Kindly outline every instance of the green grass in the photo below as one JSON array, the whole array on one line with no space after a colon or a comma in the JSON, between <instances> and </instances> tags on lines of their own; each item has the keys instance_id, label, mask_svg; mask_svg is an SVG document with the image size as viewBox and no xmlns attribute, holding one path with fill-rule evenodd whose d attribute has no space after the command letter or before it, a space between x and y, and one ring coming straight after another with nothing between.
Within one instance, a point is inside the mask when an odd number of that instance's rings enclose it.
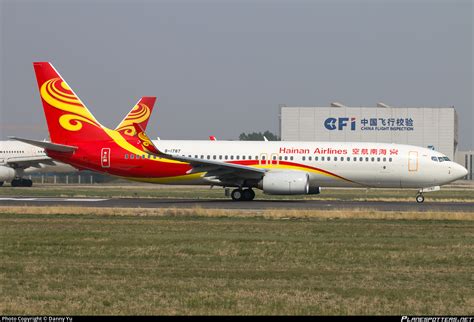
<instances>
[{"instance_id":1,"label":"green grass","mask_svg":"<svg viewBox=\"0 0 474 322\"><path fill-rule=\"evenodd\" d=\"M229 199L224 194L223 189L218 187L211 189L207 187L185 187L146 185L134 185L112 186L95 185L89 186L64 186L46 185L44 186L38 185L31 188L22 188L0 187L0 196L34 197L101 197L108 198L121 197L166 198L207 199ZM324 200L403 200L414 201L416 193L415 189L368 189L323 189L321 194L317 195L301 196L274 196L264 195L261 191L257 191L256 199L276 200L280 199L303 200L315 199ZM442 190L425 194L426 201L434 201L474 202L474 189L446 189L442 188Z\"/></svg>"},{"instance_id":2,"label":"green grass","mask_svg":"<svg viewBox=\"0 0 474 322\"><path fill-rule=\"evenodd\" d=\"M363 314L474 315L473 265L474 259L474 225L472 221L363 220L350 219L330 220L272 220L260 218L211 218L195 216L165 216L35 215L1 214L0 219L0 315L147 314Z\"/></svg>"}]
</instances>

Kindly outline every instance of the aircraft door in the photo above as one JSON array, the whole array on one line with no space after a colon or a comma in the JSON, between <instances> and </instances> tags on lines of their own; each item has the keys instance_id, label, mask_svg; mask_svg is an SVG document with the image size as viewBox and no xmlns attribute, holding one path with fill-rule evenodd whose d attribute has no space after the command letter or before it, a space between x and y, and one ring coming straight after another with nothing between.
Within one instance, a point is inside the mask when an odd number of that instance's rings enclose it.
<instances>
[{"instance_id":1,"label":"aircraft door","mask_svg":"<svg viewBox=\"0 0 474 322\"><path fill-rule=\"evenodd\" d=\"M109 148L102 148L101 153L101 164L102 168L110 168L110 157L111 149Z\"/></svg>"},{"instance_id":2,"label":"aircraft door","mask_svg":"<svg viewBox=\"0 0 474 322\"><path fill-rule=\"evenodd\" d=\"M416 151L409 151L408 164L408 171L410 172L414 172L418 171L418 152Z\"/></svg>"}]
</instances>

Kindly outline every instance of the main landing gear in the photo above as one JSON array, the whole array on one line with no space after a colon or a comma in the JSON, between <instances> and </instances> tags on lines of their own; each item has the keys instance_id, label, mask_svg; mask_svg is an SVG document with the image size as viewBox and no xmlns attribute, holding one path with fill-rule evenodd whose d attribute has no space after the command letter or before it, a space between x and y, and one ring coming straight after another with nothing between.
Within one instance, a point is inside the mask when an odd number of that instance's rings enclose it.
<instances>
[{"instance_id":1,"label":"main landing gear","mask_svg":"<svg viewBox=\"0 0 474 322\"><path fill-rule=\"evenodd\" d=\"M14 187L31 187L33 184L32 180L26 179L14 179L13 181L12 179L11 186Z\"/></svg>"},{"instance_id":2,"label":"main landing gear","mask_svg":"<svg viewBox=\"0 0 474 322\"><path fill-rule=\"evenodd\" d=\"M255 197L255 192L251 189L234 189L231 194L232 199L235 201L252 201Z\"/></svg>"}]
</instances>

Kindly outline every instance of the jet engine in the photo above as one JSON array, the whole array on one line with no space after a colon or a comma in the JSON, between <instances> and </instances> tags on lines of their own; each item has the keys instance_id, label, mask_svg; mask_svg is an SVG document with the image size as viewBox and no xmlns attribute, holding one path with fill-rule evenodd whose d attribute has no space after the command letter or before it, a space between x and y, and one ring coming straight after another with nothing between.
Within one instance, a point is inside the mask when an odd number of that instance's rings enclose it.
<instances>
[{"instance_id":1,"label":"jet engine","mask_svg":"<svg viewBox=\"0 0 474 322\"><path fill-rule=\"evenodd\" d=\"M266 173L262 179L259 184L259 188L261 188L265 194L282 195L289 195L308 194L310 189L309 180L309 176L306 172L288 171L277 171Z\"/></svg>"},{"instance_id":2,"label":"jet engine","mask_svg":"<svg viewBox=\"0 0 474 322\"><path fill-rule=\"evenodd\" d=\"M0 166L0 182L13 180L16 176L16 171L12 168L4 166Z\"/></svg>"}]
</instances>

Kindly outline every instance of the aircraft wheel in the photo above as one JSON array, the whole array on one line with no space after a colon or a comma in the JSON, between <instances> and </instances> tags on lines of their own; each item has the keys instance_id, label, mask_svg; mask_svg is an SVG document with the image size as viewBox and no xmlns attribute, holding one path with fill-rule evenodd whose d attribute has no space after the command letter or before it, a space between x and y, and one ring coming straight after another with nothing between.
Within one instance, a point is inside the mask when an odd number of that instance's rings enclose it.
<instances>
[{"instance_id":1,"label":"aircraft wheel","mask_svg":"<svg viewBox=\"0 0 474 322\"><path fill-rule=\"evenodd\" d=\"M416 197L416 202L419 203L423 203L424 201L424 196L422 194L418 194Z\"/></svg>"},{"instance_id":2,"label":"aircraft wheel","mask_svg":"<svg viewBox=\"0 0 474 322\"><path fill-rule=\"evenodd\" d=\"M251 189L244 189L242 195L242 199L245 201L252 201L255 197L255 192Z\"/></svg>"},{"instance_id":3,"label":"aircraft wheel","mask_svg":"<svg viewBox=\"0 0 474 322\"><path fill-rule=\"evenodd\" d=\"M14 187L19 187L20 185L20 180L15 179L11 181L11 186Z\"/></svg>"},{"instance_id":4,"label":"aircraft wheel","mask_svg":"<svg viewBox=\"0 0 474 322\"><path fill-rule=\"evenodd\" d=\"M32 180L27 179L23 179L22 186L27 187L32 187L33 183Z\"/></svg>"},{"instance_id":5,"label":"aircraft wheel","mask_svg":"<svg viewBox=\"0 0 474 322\"><path fill-rule=\"evenodd\" d=\"M0 181L0 186L3 186L4 182L2 181Z\"/></svg>"},{"instance_id":6,"label":"aircraft wheel","mask_svg":"<svg viewBox=\"0 0 474 322\"><path fill-rule=\"evenodd\" d=\"M234 189L231 194L232 199L235 201L242 201L243 199L243 191L240 189Z\"/></svg>"}]
</instances>

